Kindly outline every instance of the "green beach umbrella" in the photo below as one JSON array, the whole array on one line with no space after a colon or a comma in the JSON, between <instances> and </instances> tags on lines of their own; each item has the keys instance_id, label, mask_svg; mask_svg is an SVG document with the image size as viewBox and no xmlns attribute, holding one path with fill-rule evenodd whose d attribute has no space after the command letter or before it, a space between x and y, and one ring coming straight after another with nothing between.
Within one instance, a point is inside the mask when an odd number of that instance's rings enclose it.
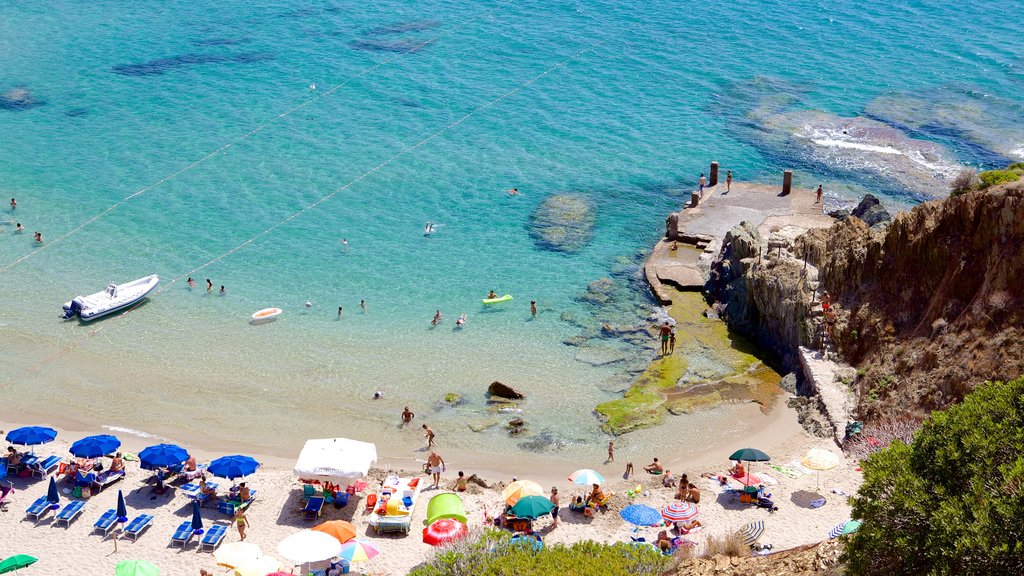
<instances>
[{"instance_id":1,"label":"green beach umbrella","mask_svg":"<svg viewBox=\"0 0 1024 576\"><path fill-rule=\"evenodd\" d=\"M160 572L157 566L146 560L125 560L118 563L115 568L115 576L158 576Z\"/></svg>"},{"instance_id":2,"label":"green beach umbrella","mask_svg":"<svg viewBox=\"0 0 1024 576\"><path fill-rule=\"evenodd\" d=\"M736 451L731 455L729 456L729 460L751 462L764 462L772 460L768 455L761 451L753 448L745 448Z\"/></svg>"},{"instance_id":3,"label":"green beach umbrella","mask_svg":"<svg viewBox=\"0 0 1024 576\"><path fill-rule=\"evenodd\" d=\"M32 556L24 554L18 554L9 557L0 562L0 574L11 572L24 568L33 564L39 560Z\"/></svg>"},{"instance_id":4,"label":"green beach umbrella","mask_svg":"<svg viewBox=\"0 0 1024 576\"><path fill-rule=\"evenodd\" d=\"M542 496L535 496L531 495L519 499L510 511L518 517L523 518L535 519L542 515L550 513L554 506L552 502L547 498Z\"/></svg>"}]
</instances>

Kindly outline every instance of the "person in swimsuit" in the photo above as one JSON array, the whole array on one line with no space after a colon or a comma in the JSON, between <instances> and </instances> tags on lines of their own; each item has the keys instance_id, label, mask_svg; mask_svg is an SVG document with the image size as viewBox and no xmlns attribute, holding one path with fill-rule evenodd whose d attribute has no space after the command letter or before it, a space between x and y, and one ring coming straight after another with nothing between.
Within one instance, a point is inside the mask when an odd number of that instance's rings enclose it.
<instances>
[{"instance_id":1,"label":"person in swimsuit","mask_svg":"<svg viewBox=\"0 0 1024 576\"><path fill-rule=\"evenodd\" d=\"M21 233L25 230L24 229L23 225L19 222L20 223L16 223L16 227L15 232L17 233Z\"/></svg>"},{"instance_id":2,"label":"person in swimsuit","mask_svg":"<svg viewBox=\"0 0 1024 576\"><path fill-rule=\"evenodd\" d=\"M820 183L815 193L816 195L816 199L815 203L817 204L821 204L822 202L823 190L822 184L821 186Z\"/></svg>"},{"instance_id":3,"label":"person in swimsuit","mask_svg":"<svg viewBox=\"0 0 1024 576\"><path fill-rule=\"evenodd\" d=\"M431 322L433 325L437 325L441 322L442 318L442 315L439 310L437 310Z\"/></svg>"},{"instance_id":4,"label":"person in swimsuit","mask_svg":"<svg viewBox=\"0 0 1024 576\"><path fill-rule=\"evenodd\" d=\"M732 173L731 170L727 171L726 183L727 187L727 193L732 191L731 190L731 186L733 179Z\"/></svg>"},{"instance_id":5,"label":"person in swimsuit","mask_svg":"<svg viewBox=\"0 0 1024 576\"><path fill-rule=\"evenodd\" d=\"M432 487L438 488L441 473L445 470L445 464L442 457L437 453L432 451L427 459L427 465L432 475L433 483Z\"/></svg>"},{"instance_id":6,"label":"person in swimsuit","mask_svg":"<svg viewBox=\"0 0 1024 576\"><path fill-rule=\"evenodd\" d=\"M190 277L189 277L187 281L188 286L191 288L195 288L196 285L194 279Z\"/></svg>"},{"instance_id":7,"label":"person in swimsuit","mask_svg":"<svg viewBox=\"0 0 1024 576\"><path fill-rule=\"evenodd\" d=\"M652 463L645 467L645 471L651 474L660 474L664 472L664 468L659 462L658 458L655 457Z\"/></svg>"},{"instance_id":8,"label":"person in swimsuit","mask_svg":"<svg viewBox=\"0 0 1024 576\"><path fill-rule=\"evenodd\" d=\"M428 448L432 448L434 444L435 434L433 430L425 424L423 424L422 428L425 432L424 436L428 439Z\"/></svg>"},{"instance_id":9,"label":"person in swimsuit","mask_svg":"<svg viewBox=\"0 0 1024 576\"><path fill-rule=\"evenodd\" d=\"M207 291L208 293L212 291L213 285L211 280L210 279L206 279Z\"/></svg>"},{"instance_id":10,"label":"person in swimsuit","mask_svg":"<svg viewBox=\"0 0 1024 576\"><path fill-rule=\"evenodd\" d=\"M456 321L456 325L460 327L464 325L467 320L467 316L464 312Z\"/></svg>"},{"instance_id":11,"label":"person in swimsuit","mask_svg":"<svg viewBox=\"0 0 1024 576\"><path fill-rule=\"evenodd\" d=\"M41 232L36 231L34 234L34 241L37 243L43 243L43 238Z\"/></svg>"},{"instance_id":12,"label":"person in swimsuit","mask_svg":"<svg viewBox=\"0 0 1024 576\"><path fill-rule=\"evenodd\" d=\"M498 298L498 296L495 292L494 290L490 290L488 295L487 298L488 299L494 299Z\"/></svg>"},{"instance_id":13,"label":"person in swimsuit","mask_svg":"<svg viewBox=\"0 0 1024 576\"><path fill-rule=\"evenodd\" d=\"M465 476L463 471L458 471L458 477L453 484L452 490L460 492L465 492L468 487L468 480Z\"/></svg>"},{"instance_id":14,"label":"person in swimsuit","mask_svg":"<svg viewBox=\"0 0 1024 576\"><path fill-rule=\"evenodd\" d=\"M669 353L669 343L672 330L670 324L666 320L659 330L661 339L661 355L664 356Z\"/></svg>"},{"instance_id":15,"label":"person in swimsuit","mask_svg":"<svg viewBox=\"0 0 1024 576\"><path fill-rule=\"evenodd\" d=\"M537 314L537 308L536 301L531 301L530 304L531 315L535 317Z\"/></svg>"},{"instance_id":16,"label":"person in swimsuit","mask_svg":"<svg viewBox=\"0 0 1024 576\"><path fill-rule=\"evenodd\" d=\"M234 521L239 532L241 541L244 541L246 537L246 528L250 526L246 516L244 507L239 507L236 511L234 517Z\"/></svg>"},{"instance_id":17,"label":"person in swimsuit","mask_svg":"<svg viewBox=\"0 0 1024 576\"><path fill-rule=\"evenodd\" d=\"M16 209L17 205L16 199L15 198L11 198L10 204L11 208L12 211Z\"/></svg>"},{"instance_id":18,"label":"person in swimsuit","mask_svg":"<svg viewBox=\"0 0 1024 576\"><path fill-rule=\"evenodd\" d=\"M360 307L363 312L366 312L367 308L366 305L365 300L361 300L360 303ZM339 309L340 311L341 307L339 307Z\"/></svg>"},{"instance_id":19,"label":"person in swimsuit","mask_svg":"<svg viewBox=\"0 0 1024 576\"><path fill-rule=\"evenodd\" d=\"M403 424L410 424L414 417L414 413L410 410L408 406L405 406L401 416Z\"/></svg>"},{"instance_id":20,"label":"person in swimsuit","mask_svg":"<svg viewBox=\"0 0 1024 576\"><path fill-rule=\"evenodd\" d=\"M558 491L557 487L552 487L549 499L554 506L551 511L551 516L553 521L552 528L556 527L558 524L558 515L560 507Z\"/></svg>"}]
</instances>

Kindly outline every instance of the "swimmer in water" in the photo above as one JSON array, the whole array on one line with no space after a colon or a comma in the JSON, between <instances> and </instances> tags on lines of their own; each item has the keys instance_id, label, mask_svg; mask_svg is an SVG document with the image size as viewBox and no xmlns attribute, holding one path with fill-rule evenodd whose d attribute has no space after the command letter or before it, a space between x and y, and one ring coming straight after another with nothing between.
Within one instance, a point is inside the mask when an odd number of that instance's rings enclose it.
<instances>
[{"instance_id":1,"label":"swimmer in water","mask_svg":"<svg viewBox=\"0 0 1024 576\"><path fill-rule=\"evenodd\" d=\"M213 285L210 279L206 279L207 289L207 291L208 293L212 291L213 287Z\"/></svg>"},{"instance_id":2,"label":"swimmer in water","mask_svg":"<svg viewBox=\"0 0 1024 576\"><path fill-rule=\"evenodd\" d=\"M537 314L537 310L536 301L531 301L530 304L531 315L535 317Z\"/></svg>"},{"instance_id":3,"label":"swimmer in water","mask_svg":"<svg viewBox=\"0 0 1024 576\"><path fill-rule=\"evenodd\" d=\"M222 295L226 294L226 289L224 285L221 285L219 293Z\"/></svg>"},{"instance_id":4,"label":"swimmer in water","mask_svg":"<svg viewBox=\"0 0 1024 576\"><path fill-rule=\"evenodd\" d=\"M11 198L10 204L11 208L12 211L16 209L17 205L16 199L15 198Z\"/></svg>"},{"instance_id":5,"label":"swimmer in water","mask_svg":"<svg viewBox=\"0 0 1024 576\"><path fill-rule=\"evenodd\" d=\"M459 327L463 326L466 323L467 319L467 314L463 313L456 321L456 325Z\"/></svg>"},{"instance_id":6,"label":"swimmer in water","mask_svg":"<svg viewBox=\"0 0 1024 576\"><path fill-rule=\"evenodd\" d=\"M518 195L519 193L518 189L516 188L514 188L507 190L507 192L510 196Z\"/></svg>"},{"instance_id":7,"label":"swimmer in water","mask_svg":"<svg viewBox=\"0 0 1024 576\"><path fill-rule=\"evenodd\" d=\"M23 225L19 222L20 223L16 223L16 227L15 232L17 233L21 233L25 230L24 229Z\"/></svg>"},{"instance_id":8,"label":"swimmer in water","mask_svg":"<svg viewBox=\"0 0 1024 576\"><path fill-rule=\"evenodd\" d=\"M365 300L361 300L360 303L360 307L363 312L366 312L367 308L366 305ZM339 309L340 311L340 306Z\"/></svg>"},{"instance_id":9,"label":"swimmer in water","mask_svg":"<svg viewBox=\"0 0 1024 576\"><path fill-rule=\"evenodd\" d=\"M494 299L498 298L498 296L495 292L494 290L490 290L488 295L487 298L488 299Z\"/></svg>"},{"instance_id":10,"label":"swimmer in water","mask_svg":"<svg viewBox=\"0 0 1024 576\"><path fill-rule=\"evenodd\" d=\"M43 238L41 232L35 232L34 235L34 241L37 243L43 243Z\"/></svg>"},{"instance_id":11,"label":"swimmer in water","mask_svg":"<svg viewBox=\"0 0 1024 576\"><path fill-rule=\"evenodd\" d=\"M196 286L195 281L192 279L194 278L189 277L187 281L188 286L191 288L195 288Z\"/></svg>"},{"instance_id":12,"label":"swimmer in water","mask_svg":"<svg viewBox=\"0 0 1024 576\"><path fill-rule=\"evenodd\" d=\"M431 322L434 326L440 323L442 319L442 315L440 311L438 310L433 318Z\"/></svg>"},{"instance_id":13,"label":"swimmer in water","mask_svg":"<svg viewBox=\"0 0 1024 576\"><path fill-rule=\"evenodd\" d=\"M428 221L425 226L424 232L424 236L429 236L433 233L435 228L433 223Z\"/></svg>"},{"instance_id":14,"label":"swimmer in water","mask_svg":"<svg viewBox=\"0 0 1024 576\"><path fill-rule=\"evenodd\" d=\"M343 312L343 308L344 307L340 306L338 308L338 314L337 312L338 319L341 319L342 317Z\"/></svg>"},{"instance_id":15,"label":"swimmer in water","mask_svg":"<svg viewBox=\"0 0 1024 576\"><path fill-rule=\"evenodd\" d=\"M343 238L342 240L341 238L341 243L343 246L345 251L347 252L348 250L348 244L347 239Z\"/></svg>"}]
</instances>

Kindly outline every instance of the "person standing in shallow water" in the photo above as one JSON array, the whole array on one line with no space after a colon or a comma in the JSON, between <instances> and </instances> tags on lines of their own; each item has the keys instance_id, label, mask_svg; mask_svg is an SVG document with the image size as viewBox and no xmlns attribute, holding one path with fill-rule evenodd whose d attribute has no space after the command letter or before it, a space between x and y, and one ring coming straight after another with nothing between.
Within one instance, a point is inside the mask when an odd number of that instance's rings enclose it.
<instances>
[{"instance_id":1,"label":"person standing in shallow water","mask_svg":"<svg viewBox=\"0 0 1024 576\"><path fill-rule=\"evenodd\" d=\"M531 315L535 317L537 314L537 310L536 301L531 301L530 304Z\"/></svg>"},{"instance_id":2,"label":"person standing in shallow water","mask_svg":"<svg viewBox=\"0 0 1024 576\"><path fill-rule=\"evenodd\" d=\"M213 287L213 285L210 279L206 279L207 291L208 293L212 291Z\"/></svg>"},{"instance_id":3,"label":"person standing in shallow water","mask_svg":"<svg viewBox=\"0 0 1024 576\"><path fill-rule=\"evenodd\" d=\"M10 204L11 208L12 211L16 209L17 205L16 199L15 198L11 198Z\"/></svg>"},{"instance_id":4,"label":"person standing in shallow water","mask_svg":"<svg viewBox=\"0 0 1024 576\"><path fill-rule=\"evenodd\" d=\"M360 303L360 309L365 313L367 309L366 305L365 300L361 300ZM339 309L340 311L340 306Z\"/></svg>"},{"instance_id":5,"label":"person standing in shallow water","mask_svg":"<svg viewBox=\"0 0 1024 576\"><path fill-rule=\"evenodd\" d=\"M404 425L411 423L415 416L408 406L405 406L401 416L403 424Z\"/></svg>"},{"instance_id":6,"label":"person standing in shallow water","mask_svg":"<svg viewBox=\"0 0 1024 576\"><path fill-rule=\"evenodd\" d=\"M424 435L428 442L428 448L432 448L434 446L435 436L434 432L427 424L423 424L421 428L425 431Z\"/></svg>"}]
</instances>

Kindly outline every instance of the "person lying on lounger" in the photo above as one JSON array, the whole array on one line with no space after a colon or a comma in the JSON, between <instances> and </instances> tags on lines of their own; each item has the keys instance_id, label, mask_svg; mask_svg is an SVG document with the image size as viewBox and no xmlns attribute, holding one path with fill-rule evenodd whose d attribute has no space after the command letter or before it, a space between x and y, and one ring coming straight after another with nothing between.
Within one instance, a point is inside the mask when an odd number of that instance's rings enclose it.
<instances>
[{"instance_id":1,"label":"person lying on lounger","mask_svg":"<svg viewBox=\"0 0 1024 576\"><path fill-rule=\"evenodd\" d=\"M196 458L190 454L184 465L183 470L187 472L192 472L197 469Z\"/></svg>"},{"instance_id":2,"label":"person lying on lounger","mask_svg":"<svg viewBox=\"0 0 1024 576\"><path fill-rule=\"evenodd\" d=\"M113 458L110 466L109 471L112 473L120 472L124 470L125 466L124 461L120 452L117 452Z\"/></svg>"},{"instance_id":3,"label":"person lying on lounger","mask_svg":"<svg viewBox=\"0 0 1024 576\"><path fill-rule=\"evenodd\" d=\"M605 500L605 496L599 485L595 483L593 486L593 490L588 497L588 504L592 504L598 507Z\"/></svg>"}]
</instances>

